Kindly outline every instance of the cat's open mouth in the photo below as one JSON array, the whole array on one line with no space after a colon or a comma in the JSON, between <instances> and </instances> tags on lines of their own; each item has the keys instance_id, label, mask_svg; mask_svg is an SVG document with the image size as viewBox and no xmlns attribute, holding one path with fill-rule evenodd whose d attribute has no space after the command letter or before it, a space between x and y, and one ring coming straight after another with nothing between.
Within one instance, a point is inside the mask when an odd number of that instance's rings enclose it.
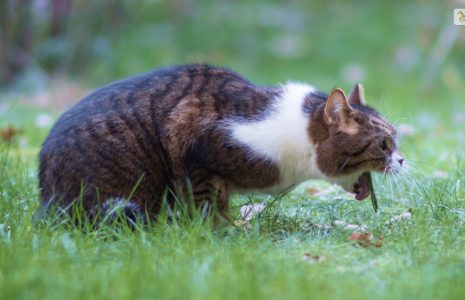
<instances>
[{"instance_id":1,"label":"cat's open mouth","mask_svg":"<svg viewBox=\"0 0 465 300\"><path fill-rule=\"evenodd\" d=\"M360 201L365 199L366 198L370 195L370 191L369 174L367 171L360 176L355 184L354 183L353 191L355 194L355 198Z\"/></svg>"}]
</instances>

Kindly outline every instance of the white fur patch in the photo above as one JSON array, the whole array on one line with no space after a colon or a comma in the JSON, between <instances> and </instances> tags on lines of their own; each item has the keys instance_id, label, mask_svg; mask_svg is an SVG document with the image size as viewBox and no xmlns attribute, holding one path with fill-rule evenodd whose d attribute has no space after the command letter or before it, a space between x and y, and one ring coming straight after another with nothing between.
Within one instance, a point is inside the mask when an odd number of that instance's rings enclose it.
<instances>
[{"instance_id":1,"label":"white fur patch","mask_svg":"<svg viewBox=\"0 0 465 300\"><path fill-rule=\"evenodd\" d=\"M391 155L389 163L391 168L395 173L399 172L402 168L404 159L403 158L398 151L394 151Z\"/></svg>"},{"instance_id":2,"label":"white fur patch","mask_svg":"<svg viewBox=\"0 0 465 300\"><path fill-rule=\"evenodd\" d=\"M299 83L290 82L282 86L283 91L279 98L274 102L274 111L265 120L246 122L236 121L229 125L232 132L232 137L237 141L248 146L252 157L265 157L271 160L279 166L281 180L279 184L261 191L265 192L274 193L281 191L291 186L312 178L326 178L318 168L316 162L316 149L307 132L307 128L309 124L309 119L305 115L303 111L303 103L306 95L315 90L312 86Z\"/></svg>"}]
</instances>

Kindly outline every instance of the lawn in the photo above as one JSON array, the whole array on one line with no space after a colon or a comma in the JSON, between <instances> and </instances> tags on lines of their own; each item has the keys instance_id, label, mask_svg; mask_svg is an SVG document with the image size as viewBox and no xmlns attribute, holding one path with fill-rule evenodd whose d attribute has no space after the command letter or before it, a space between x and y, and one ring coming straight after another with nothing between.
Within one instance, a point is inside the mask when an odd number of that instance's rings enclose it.
<instances>
[{"instance_id":1,"label":"lawn","mask_svg":"<svg viewBox=\"0 0 465 300\"><path fill-rule=\"evenodd\" d=\"M436 65L434 48L444 49L440 36L451 30L447 18L452 8L432 1L402 3L354 1L350 6L341 0L329 5L296 3L286 6L273 2L232 2L223 7L208 1L195 8L195 15L184 20L168 19L167 5L146 3L131 9L140 16L140 26L126 26L120 36L108 38L112 55L93 63L78 75L66 79L80 84L84 93L112 80L146 70L151 66L196 61L229 66L260 84L274 84L290 79L310 82L326 92L336 85L348 90L357 79L364 83L367 101L395 124L401 132L400 147L406 159L405 171L395 176L374 178L380 209L375 214L369 200L360 202L338 188L324 182L310 181L279 197L263 195L240 195L233 198L232 213L238 220L242 219L240 209L245 205L265 203L265 209L248 223L216 229L208 222L183 218L169 222L162 220L143 229L105 226L91 231L35 218L39 202L37 182L37 155L41 144L59 111L52 105L40 106L25 93L5 94L0 101L0 127L3 133L9 125L22 130L10 140L0 137L0 299L325 299L465 299L465 100L465 29L450 33L455 36L454 45ZM372 240L353 240L354 232L369 233ZM142 37L157 34L159 44L150 44ZM161 9L154 12L154 24L148 22L151 5ZM204 32L221 25L221 30L215 30L207 37ZM241 23L230 16L232 12L240 16ZM135 45L128 52L127 44Z\"/></svg>"}]
</instances>

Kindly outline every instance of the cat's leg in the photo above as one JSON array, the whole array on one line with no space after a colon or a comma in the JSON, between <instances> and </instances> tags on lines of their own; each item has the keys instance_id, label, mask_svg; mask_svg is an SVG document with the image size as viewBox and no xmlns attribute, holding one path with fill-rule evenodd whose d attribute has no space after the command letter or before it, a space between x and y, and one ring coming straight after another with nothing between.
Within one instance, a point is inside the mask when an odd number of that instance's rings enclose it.
<instances>
[{"instance_id":1,"label":"cat's leg","mask_svg":"<svg viewBox=\"0 0 465 300\"><path fill-rule=\"evenodd\" d=\"M229 214L229 195L226 181L220 177L215 175L203 176L200 174L196 174L196 176L191 177L192 191L193 199L194 203L197 208L203 208L207 204L207 212L213 214L215 224L219 225L223 223L233 223L233 219Z\"/></svg>"}]
</instances>

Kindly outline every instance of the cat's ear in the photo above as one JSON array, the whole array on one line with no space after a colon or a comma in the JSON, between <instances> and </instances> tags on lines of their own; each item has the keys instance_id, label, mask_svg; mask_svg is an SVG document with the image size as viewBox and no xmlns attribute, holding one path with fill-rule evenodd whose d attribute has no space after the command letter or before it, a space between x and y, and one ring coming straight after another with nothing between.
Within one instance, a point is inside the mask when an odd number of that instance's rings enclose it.
<instances>
[{"instance_id":1,"label":"cat's ear","mask_svg":"<svg viewBox=\"0 0 465 300\"><path fill-rule=\"evenodd\" d=\"M328 98L325 106L324 117L326 123L331 124L341 124L346 123L352 110L352 108L349 103L344 93L341 89L337 88L331 92Z\"/></svg>"},{"instance_id":2,"label":"cat's ear","mask_svg":"<svg viewBox=\"0 0 465 300\"><path fill-rule=\"evenodd\" d=\"M358 104L365 105L366 103L365 101L364 90L363 86L359 83L357 83L352 90L348 98L348 102L352 104Z\"/></svg>"}]
</instances>

